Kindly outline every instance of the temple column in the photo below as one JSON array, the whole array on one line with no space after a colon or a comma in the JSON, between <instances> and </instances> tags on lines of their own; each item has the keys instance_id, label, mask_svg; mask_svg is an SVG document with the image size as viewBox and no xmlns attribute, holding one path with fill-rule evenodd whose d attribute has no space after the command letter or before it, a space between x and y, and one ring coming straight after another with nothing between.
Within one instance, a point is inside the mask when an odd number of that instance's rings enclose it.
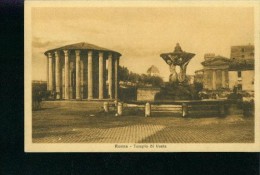
<instances>
[{"instance_id":1,"label":"temple column","mask_svg":"<svg viewBox=\"0 0 260 175\"><path fill-rule=\"evenodd\" d=\"M61 83L60 79L61 80L60 65L60 56L57 50L55 53L55 62L56 60L55 67L56 65L55 69L55 73L56 85L56 99L60 99L61 97L61 91L60 93L61 89Z\"/></svg>"},{"instance_id":2,"label":"temple column","mask_svg":"<svg viewBox=\"0 0 260 175\"><path fill-rule=\"evenodd\" d=\"M109 98L112 99L113 97L113 89L112 91L113 86L112 84L113 82L112 77L113 79L112 74L113 65L112 67L113 63L111 62L113 61L112 57L112 53L110 53L108 57L108 85L109 83L108 92Z\"/></svg>"},{"instance_id":3,"label":"temple column","mask_svg":"<svg viewBox=\"0 0 260 175\"><path fill-rule=\"evenodd\" d=\"M49 69L48 67L49 70L48 76L49 74L48 78L49 76L49 90L52 91L53 89L53 66L52 57L51 53L48 53L49 65Z\"/></svg>"},{"instance_id":4,"label":"temple column","mask_svg":"<svg viewBox=\"0 0 260 175\"><path fill-rule=\"evenodd\" d=\"M62 99L65 99L65 70L63 66L61 70L62 74L61 72L62 76L62 84L61 82L62 86Z\"/></svg>"},{"instance_id":5,"label":"temple column","mask_svg":"<svg viewBox=\"0 0 260 175\"><path fill-rule=\"evenodd\" d=\"M65 99L69 99L69 52L68 50L64 50L65 58L65 67L64 65L65 69Z\"/></svg>"},{"instance_id":6,"label":"temple column","mask_svg":"<svg viewBox=\"0 0 260 175\"><path fill-rule=\"evenodd\" d=\"M104 95L103 96L104 89L103 84L104 86L104 71L103 73L104 68L103 61L104 63L103 58L103 52L99 52L99 99L103 99Z\"/></svg>"},{"instance_id":7,"label":"temple column","mask_svg":"<svg viewBox=\"0 0 260 175\"><path fill-rule=\"evenodd\" d=\"M119 61L119 57L116 57L115 60L115 64L114 62L115 68L115 83L114 81L115 85L115 99L118 99L118 71Z\"/></svg>"},{"instance_id":8,"label":"temple column","mask_svg":"<svg viewBox=\"0 0 260 175\"><path fill-rule=\"evenodd\" d=\"M70 67L69 72L69 99L73 99L74 97L74 86L75 88L74 83L74 71L73 73L74 63L73 62L69 62Z\"/></svg>"},{"instance_id":9,"label":"temple column","mask_svg":"<svg viewBox=\"0 0 260 175\"><path fill-rule=\"evenodd\" d=\"M76 55L76 99L81 99L81 82L80 67L80 50L77 50L75 51Z\"/></svg>"},{"instance_id":10,"label":"temple column","mask_svg":"<svg viewBox=\"0 0 260 175\"><path fill-rule=\"evenodd\" d=\"M215 90L216 90L216 70L213 70L212 77L212 89Z\"/></svg>"},{"instance_id":11,"label":"temple column","mask_svg":"<svg viewBox=\"0 0 260 175\"><path fill-rule=\"evenodd\" d=\"M222 87L225 88L226 87L226 83L224 82L226 82L225 71L226 70L222 70Z\"/></svg>"},{"instance_id":12,"label":"temple column","mask_svg":"<svg viewBox=\"0 0 260 175\"><path fill-rule=\"evenodd\" d=\"M203 76L203 85L205 89L208 89L210 84L208 84L212 82L209 82L209 77L208 79L209 71L206 69L204 69Z\"/></svg>"},{"instance_id":13,"label":"temple column","mask_svg":"<svg viewBox=\"0 0 260 175\"><path fill-rule=\"evenodd\" d=\"M47 90L49 90L49 59L47 55L47 67L46 65L47 71L46 79L47 81Z\"/></svg>"},{"instance_id":14,"label":"temple column","mask_svg":"<svg viewBox=\"0 0 260 175\"><path fill-rule=\"evenodd\" d=\"M92 51L88 51L88 99L93 99L93 75L92 62L92 58L93 60L92 55Z\"/></svg>"},{"instance_id":15,"label":"temple column","mask_svg":"<svg viewBox=\"0 0 260 175\"><path fill-rule=\"evenodd\" d=\"M84 62L82 58L80 61L80 65L81 69L80 67L81 79L80 77L81 83L81 99L85 98L84 97Z\"/></svg>"}]
</instances>

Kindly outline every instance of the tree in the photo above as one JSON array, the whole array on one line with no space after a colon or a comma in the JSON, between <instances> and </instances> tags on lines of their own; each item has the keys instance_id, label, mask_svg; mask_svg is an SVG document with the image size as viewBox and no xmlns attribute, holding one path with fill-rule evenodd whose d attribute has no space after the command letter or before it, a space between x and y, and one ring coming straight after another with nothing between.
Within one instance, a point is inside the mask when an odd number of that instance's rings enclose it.
<instances>
[{"instance_id":1,"label":"tree","mask_svg":"<svg viewBox=\"0 0 260 175\"><path fill-rule=\"evenodd\" d=\"M152 85L153 86L161 86L163 83L163 79L161 77L155 76L147 76L145 82L146 82Z\"/></svg>"},{"instance_id":2,"label":"tree","mask_svg":"<svg viewBox=\"0 0 260 175\"><path fill-rule=\"evenodd\" d=\"M119 66L119 80L122 81L129 81L133 83L138 83L139 85L146 84L151 84L153 86L159 86L163 84L163 79L160 77L156 76L152 76L144 74L140 74L142 75L129 71L126 67Z\"/></svg>"},{"instance_id":3,"label":"tree","mask_svg":"<svg viewBox=\"0 0 260 175\"><path fill-rule=\"evenodd\" d=\"M122 66L124 67L120 66L119 67L119 71L118 69L119 73L118 71L119 76L119 80L122 81L128 81L129 77L129 71L126 67Z\"/></svg>"},{"instance_id":4,"label":"tree","mask_svg":"<svg viewBox=\"0 0 260 175\"><path fill-rule=\"evenodd\" d=\"M132 82L136 83L137 82L141 79L140 78L139 74L131 72L130 71L129 77L129 81Z\"/></svg>"}]
</instances>

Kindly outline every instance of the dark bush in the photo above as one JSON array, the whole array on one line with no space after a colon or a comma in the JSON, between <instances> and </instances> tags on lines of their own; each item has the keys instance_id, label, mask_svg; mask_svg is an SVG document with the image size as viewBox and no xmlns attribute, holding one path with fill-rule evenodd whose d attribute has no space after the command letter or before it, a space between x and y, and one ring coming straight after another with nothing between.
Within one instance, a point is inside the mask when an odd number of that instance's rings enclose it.
<instances>
[{"instance_id":1,"label":"dark bush","mask_svg":"<svg viewBox=\"0 0 260 175\"><path fill-rule=\"evenodd\" d=\"M47 84L45 83L32 83L32 108L33 110L37 110L41 108L41 103L43 99L47 99L48 97L47 88Z\"/></svg>"},{"instance_id":2,"label":"dark bush","mask_svg":"<svg viewBox=\"0 0 260 175\"><path fill-rule=\"evenodd\" d=\"M243 114L245 117L254 116L254 101L253 100L249 101L250 102L246 101L242 102Z\"/></svg>"},{"instance_id":3,"label":"dark bush","mask_svg":"<svg viewBox=\"0 0 260 175\"><path fill-rule=\"evenodd\" d=\"M120 100L125 101L135 101L137 98L137 88L135 87L129 87L127 88L120 88L119 95Z\"/></svg>"},{"instance_id":4,"label":"dark bush","mask_svg":"<svg viewBox=\"0 0 260 175\"><path fill-rule=\"evenodd\" d=\"M235 88L234 86L233 91L232 93L228 95L227 99L232 100L241 101L243 98L242 94L238 93L238 90L236 86Z\"/></svg>"},{"instance_id":5,"label":"dark bush","mask_svg":"<svg viewBox=\"0 0 260 175\"><path fill-rule=\"evenodd\" d=\"M35 86L32 90L32 108L33 110L37 110L41 108L41 103L43 95L42 91L38 88L36 87Z\"/></svg>"}]
</instances>

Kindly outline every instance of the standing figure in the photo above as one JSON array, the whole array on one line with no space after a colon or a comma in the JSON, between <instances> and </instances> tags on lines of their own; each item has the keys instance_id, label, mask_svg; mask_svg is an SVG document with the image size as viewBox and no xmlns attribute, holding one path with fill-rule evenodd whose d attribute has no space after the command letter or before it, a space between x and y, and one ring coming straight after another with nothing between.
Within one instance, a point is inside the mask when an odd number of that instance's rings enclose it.
<instances>
[{"instance_id":1,"label":"standing figure","mask_svg":"<svg viewBox=\"0 0 260 175\"><path fill-rule=\"evenodd\" d=\"M187 79L186 76L186 69L189 62L189 59L188 61L184 63L181 65L180 66L180 72L178 78L179 82L183 82Z\"/></svg>"},{"instance_id":2,"label":"standing figure","mask_svg":"<svg viewBox=\"0 0 260 175\"><path fill-rule=\"evenodd\" d=\"M178 78L178 75L175 68L176 67L169 59L167 62L169 65L170 73L171 73L169 77L169 82L177 82Z\"/></svg>"}]
</instances>

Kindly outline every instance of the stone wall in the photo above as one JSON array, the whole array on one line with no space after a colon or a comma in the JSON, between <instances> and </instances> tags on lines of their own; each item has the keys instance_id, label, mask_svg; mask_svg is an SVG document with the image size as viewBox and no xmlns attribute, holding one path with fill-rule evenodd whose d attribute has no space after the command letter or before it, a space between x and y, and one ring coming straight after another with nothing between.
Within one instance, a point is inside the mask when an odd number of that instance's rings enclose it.
<instances>
[{"instance_id":1,"label":"stone wall","mask_svg":"<svg viewBox=\"0 0 260 175\"><path fill-rule=\"evenodd\" d=\"M234 86L238 86L237 85L238 80L237 71L230 71L228 72L229 80L229 89L233 90Z\"/></svg>"},{"instance_id":2,"label":"stone wall","mask_svg":"<svg viewBox=\"0 0 260 175\"><path fill-rule=\"evenodd\" d=\"M148 87L144 88L138 88L137 91L137 101L154 101L155 99L155 95L160 92L160 88L157 88Z\"/></svg>"},{"instance_id":3,"label":"stone wall","mask_svg":"<svg viewBox=\"0 0 260 175\"><path fill-rule=\"evenodd\" d=\"M254 91L254 70L244 70L246 71L241 71L241 78L238 78L238 71L229 71L229 89L233 90L232 89L239 84L243 85L242 86L242 90L249 91Z\"/></svg>"},{"instance_id":4,"label":"stone wall","mask_svg":"<svg viewBox=\"0 0 260 175\"><path fill-rule=\"evenodd\" d=\"M248 71L243 71L241 72L242 80L242 90L249 91L254 91L254 70L246 70Z\"/></svg>"}]
</instances>

